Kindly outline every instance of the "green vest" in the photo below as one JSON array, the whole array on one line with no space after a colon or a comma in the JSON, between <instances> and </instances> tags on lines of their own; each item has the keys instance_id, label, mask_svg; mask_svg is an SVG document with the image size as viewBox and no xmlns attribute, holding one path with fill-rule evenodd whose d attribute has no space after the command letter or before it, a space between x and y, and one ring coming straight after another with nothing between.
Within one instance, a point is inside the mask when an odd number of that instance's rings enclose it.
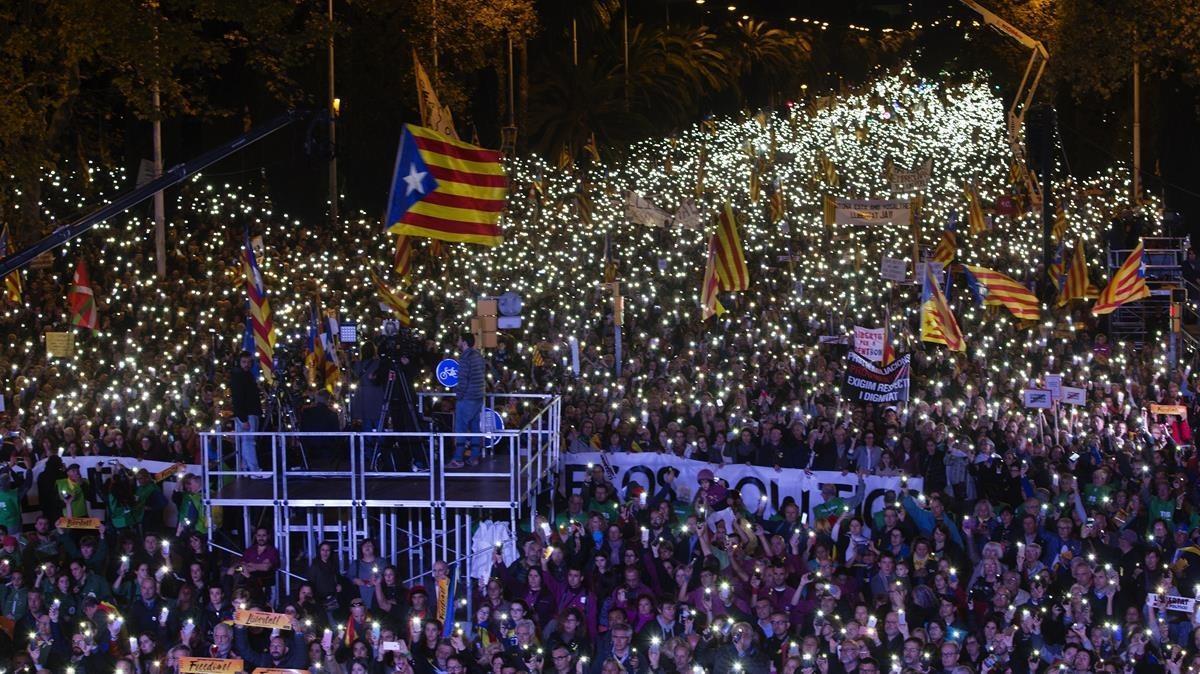
<instances>
[{"instance_id":1,"label":"green vest","mask_svg":"<svg viewBox=\"0 0 1200 674\"><path fill-rule=\"evenodd\" d=\"M132 506L120 504L113 495L109 494L107 498L107 502L110 525L117 529L124 529L129 527L132 523Z\"/></svg>"},{"instance_id":2,"label":"green vest","mask_svg":"<svg viewBox=\"0 0 1200 674\"><path fill-rule=\"evenodd\" d=\"M182 508L179 516L185 527L189 527L201 534L206 534L208 531L208 524L205 517L201 495L198 493L185 493L182 500Z\"/></svg>"},{"instance_id":3,"label":"green vest","mask_svg":"<svg viewBox=\"0 0 1200 674\"><path fill-rule=\"evenodd\" d=\"M81 485L71 482L67 477L56 481L56 488L60 497L66 505L65 514L70 517L89 517L88 506ZM68 504L65 495L70 495L72 499Z\"/></svg>"},{"instance_id":4,"label":"green vest","mask_svg":"<svg viewBox=\"0 0 1200 674\"><path fill-rule=\"evenodd\" d=\"M135 502L131 516L131 524L139 524L143 522L147 504L154 492L158 490L158 485L152 482L145 484L139 484L135 490Z\"/></svg>"},{"instance_id":5,"label":"green vest","mask_svg":"<svg viewBox=\"0 0 1200 674\"><path fill-rule=\"evenodd\" d=\"M16 536L21 533L21 511L18 493L16 489L0 490L0 525L5 526L9 535Z\"/></svg>"}]
</instances>

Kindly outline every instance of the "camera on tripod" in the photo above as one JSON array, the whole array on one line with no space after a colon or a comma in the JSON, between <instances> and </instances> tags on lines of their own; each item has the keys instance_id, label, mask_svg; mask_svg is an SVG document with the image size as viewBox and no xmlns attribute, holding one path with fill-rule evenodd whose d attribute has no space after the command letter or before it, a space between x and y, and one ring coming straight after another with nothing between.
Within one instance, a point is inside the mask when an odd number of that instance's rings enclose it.
<instances>
[{"instance_id":1,"label":"camera on tripod","mask_svg":"<svg viewBox=\"0 0 1200 674\"><path fill-rule=\"evenodd\" d=\"M380 334L363 351L363 361L360 365L359 406L364 431L411 433L428 431L428 424L422 422L417 405L416 396L411 385L411 376L416 365L420 344L408 329L400 327L398 321L390 320L385 322ZM423 470L425 445L415 436L388 438L377 436L373 441L369 441L367 461L373 471L378 469L381 458L389 459L393 471L396 466L410 461L416 470ZM402 459L397 462L396 453L402 454Z\"/></svg>"}]
</instances>

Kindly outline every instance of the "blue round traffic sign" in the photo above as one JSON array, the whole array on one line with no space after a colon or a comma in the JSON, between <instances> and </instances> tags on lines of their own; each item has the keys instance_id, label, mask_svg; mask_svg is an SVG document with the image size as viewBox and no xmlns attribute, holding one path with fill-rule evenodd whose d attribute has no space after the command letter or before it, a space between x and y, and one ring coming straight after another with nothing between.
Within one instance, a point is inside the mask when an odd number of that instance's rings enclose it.
<instances>
[{"instance_id":1,"label":"blue round traffic sign","mask_svg":"<svg viewBox=\"0 0 1200 674\"><path fill-rule=\"evenodd\" d=\"M491 434L505 429L502 417L494 410L490 408L484 407L481 412L480 423L480 432L486 434ZM500 436L496 435L489 435L484 438L484 443L489 447L493 447L500 441Z\"/></svg>"},{"instance_id":2,"label":"blue round traffic sign","mask_svg":"<svg viewBox=\"0 0 1200 674\"><path fill-rule=\"evenodd\" d=\"M437 364L435 372L436 377L439 383L449 388L452 388L457 385L459 378L459 365L455 359L447 358Z\"/></svg>"}]
</instances>

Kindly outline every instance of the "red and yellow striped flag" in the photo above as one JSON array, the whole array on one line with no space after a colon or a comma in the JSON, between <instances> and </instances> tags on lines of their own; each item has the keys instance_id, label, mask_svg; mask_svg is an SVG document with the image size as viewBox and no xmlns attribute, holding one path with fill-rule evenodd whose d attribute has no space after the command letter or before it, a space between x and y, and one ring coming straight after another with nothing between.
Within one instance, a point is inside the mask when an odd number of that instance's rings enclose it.
<instances>
[{"instance_id":1,"label":"red and yellow striped flag","mask_svg":"<svg viewBox=\"0 0 1200 674\"><path fill-rule=\"evenodd\" d=\"M1016 317L1023 320L1038 320L1040 315L1040 305L1035 295L1025 286L1005 274L983 267L963 265L986 290L984 301L984 306L1004 306Z\"/></svg>"},{"instance_id":2,"label":"red and yellow striped flag","mask_svg":"<svg viewBox=\"0 0 1200 674\"><path fill-rule=\"evenodd\" d=\"M401 235L397 237L394 264L394 269L397 275L402 282L406 282L411 274L413 250L413 246L411 238L405 235Z\"/></svg>"},{"instance_id":3,"label":"red and yellow striped flag","mask_svg":"<svg viewBox=\"0 0 1200 674\"><path fill-rule=\"evenodd\" d=\"M402 291L393 291L377 276L373 270L368 271L381 299L381 303L393 312L403 326L411 326L411 317L408 311L414 296Z\"/></svg>"},{"instance_id":4,"label":"red and yellow striped flag","mask_svg":"<svg viewBox=\"0 0 1200 674\"><path fill-rule=\"evenodd\" d=\"M951 219L947 225L937 246L933 254L933 261L938 263L946 267L953 261L957 253L957 236L956 231L957 223L955 219Z\"/></svg>"},{"instance_id":5,"label":"red and yellow striped flag","mask_svg":"<svg viewBox=\"0 0 1200 674\"><path fill-rule=\"evenodd\" d=\"M492 246L499 244L503 238L498 222L505 207L507 183L499 152L484 149L419 126L405 125L400 142L388 204L386 223L390 231L399 235L419 236L455 242L469 242Z\"/></svg>"},{"instance_id":6,"label":"red and yellow striped flag","mask_svg":"<svg viewBox=\"0 0 1200 674\"><path fill-rule=\"evenodd\" d=\"M1141 240L1101 292L1092 310L1093 315L1101 315L1110 313L1122 305L1142 299L1151 295L1145 280L1144 257L1144 246Z\"/></svg>"},{"instance_id":7,"label":"red and yellow striped flag","mask_svg":"<svg viewBox=\"0 0 1200 674\"><path fill-rule=\"evenodd\" d=\"M247 232L243 254L243 267L251 321L251 328L261 371L264 379L270 385L273 381L273 357L276 335L273 323L271 308L268 300L264 282Z\"/></svg>"},{"instance_id":8,"label":"red and yellow striped flag","mask_svg":"<svg viewBox=\"0 0 1200 674\"><path fill-rule=\"evenodd\" d=\"M715 315L719 316L726 311L720 302L717 296L720 286L720 282L717 275L716 248L716 235L709 239L707 259L701 290L701 298L702 320L706 320L710 317Z\"/></svg>"},{"instance_id":9,"label":"red and yellow striped flag","mask_svg":"<svg viewBox=\"0 0 1200 674\"><path fill-rule=\"evenodd\" d=\"M958 326L955 318L945 298L933 273L926 273L923 294L921 334L921 340L945 345L953 351L966 351L965 340Z\"/></svg>"},{"instance_id":10,"label":"red and yellow striped flag","mask_svg":"<svg viewBox=\"0 0 1200 674\"><path fill-rule=\"evenodd\" d=\"M1082 240L1077 240L1075 250L1066 277L1066 281L1058 300L1058 306L1064 306L1072 299L1094 299L1098 297L1100 291L1091 281L1088 274L1085 252Z\"/></svg>"},{"instance_id":11,"label":"red and yellow striped flag","mask_svg":"<svg viewBox=\"0 0 1200 674\"><path fill-rule=\"evenodd\" d=\"M749 288L749 275L737 226L736 217L730 204L726 203L718 214L716 231L712 239L712 246L716 256L716 272L721 291L742 291Z\"/></svg>"},{"instance_id":12,"label":"red and yellow striped flag","mask_svg":"<svg viewBox=\"0 0 1200 674\"><path fill-rule=\"evenodd\" d=\"M969 232L974 235L987 231L987 224L983 209L982 201L976 187L972 185L966 185L963 191L968 207L968 218Z\"/></svg>"},{"instance_id":13,"label":"red and yellow striped flag","mask_svg":"<svg viewBox=\"0 0 1200 674\"><path fill-rule=\"evenodd\" d=\"M1053 242L1057 243L1061 243L1069 225L1064 209L1060 206L1056 211L1051 233Z\"/></svg>"},{"instance_id":14,"label":"red and yellow striped flag","mask_svg":"<svg viewBox=\"0 0 1200 674\"><path fill-rule=\"evenodd\" d=\"M8 300L15 304L21 304L23 293L23 288L21 276L21 272L19 269L12 272L4 277L4 284L5 294ZM9 256L9 246L11 239L8 226L6 224L0 234L0 259Z\"/></svg>"}]
</instances>

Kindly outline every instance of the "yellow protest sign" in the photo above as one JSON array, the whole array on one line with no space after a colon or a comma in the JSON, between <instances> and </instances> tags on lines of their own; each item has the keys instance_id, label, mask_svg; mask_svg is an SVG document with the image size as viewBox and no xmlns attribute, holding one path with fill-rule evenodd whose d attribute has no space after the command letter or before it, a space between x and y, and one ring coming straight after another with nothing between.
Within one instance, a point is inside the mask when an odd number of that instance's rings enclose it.
<instances>
[{"instance_id":1,"label":"yellow protest sign","mask_svg":"<svg viewBox=\"0 0 1200 674\"><path fill-rule=\"evenodd\" d=\"M247 610L239 610L235 612L234 621L236 625L248 627L258 627L274 629L291 629L291 617L285 614Z\"/></svg>"},{"instance_id":2,"label":"yellow protest sign","mask_svg":"<svg viewBox=\"0 0 1200 674\"><path fill-rule=\"evenodd\" d=\"M74 334L70 332L53 332L49 331L45 333L45 340L47 357L52 358L68 358L74 356Z\"/></svg>"},{"instance_id":3,"label":"yellow protest sign","mask_svg":"<svg viewBox=\"0 0 1200 674\"><path fill-rule=\"evenodd\" d=\"M99 529L101 522L99 518L85 517L60 517L56 522L56 527L62 529Z\"/></svg>"},{"instance_id":4,"label":"yellow protest sign","mask_svg":"<svg viewBox=\"0 0 1200 674\"><path fill-rule=\"evenodd\" d=\"M161 482L165 479L179 473L179 472L186 467L184 463L176 463L171 466L155 474L154 479L155 482Z\"/></svg>"},{"instance_id":5,"label":"yellow protest sign","mask_svg":"<svg viewBox=\"0 0 1200 674\"><path fill-rule=\"evenodd\" d=\"M225 659L190 657L180 657L179 662L179 671L183 674L236 674L244 669L244 662L240 659Z\"/></svg>"},{"instance_id":6,"label":"yellow protest sign","mask_svg":"<svg viewBox=\"0 0 1200 674\"><path fill-rule=\"evenodd\" d=\"M1187 408L1183 405L1173 405L1151 404L1150 409L1151 414L1158 415L1177 415L1183 417L1187 417Z\"/></svg>"}]
</instances>

